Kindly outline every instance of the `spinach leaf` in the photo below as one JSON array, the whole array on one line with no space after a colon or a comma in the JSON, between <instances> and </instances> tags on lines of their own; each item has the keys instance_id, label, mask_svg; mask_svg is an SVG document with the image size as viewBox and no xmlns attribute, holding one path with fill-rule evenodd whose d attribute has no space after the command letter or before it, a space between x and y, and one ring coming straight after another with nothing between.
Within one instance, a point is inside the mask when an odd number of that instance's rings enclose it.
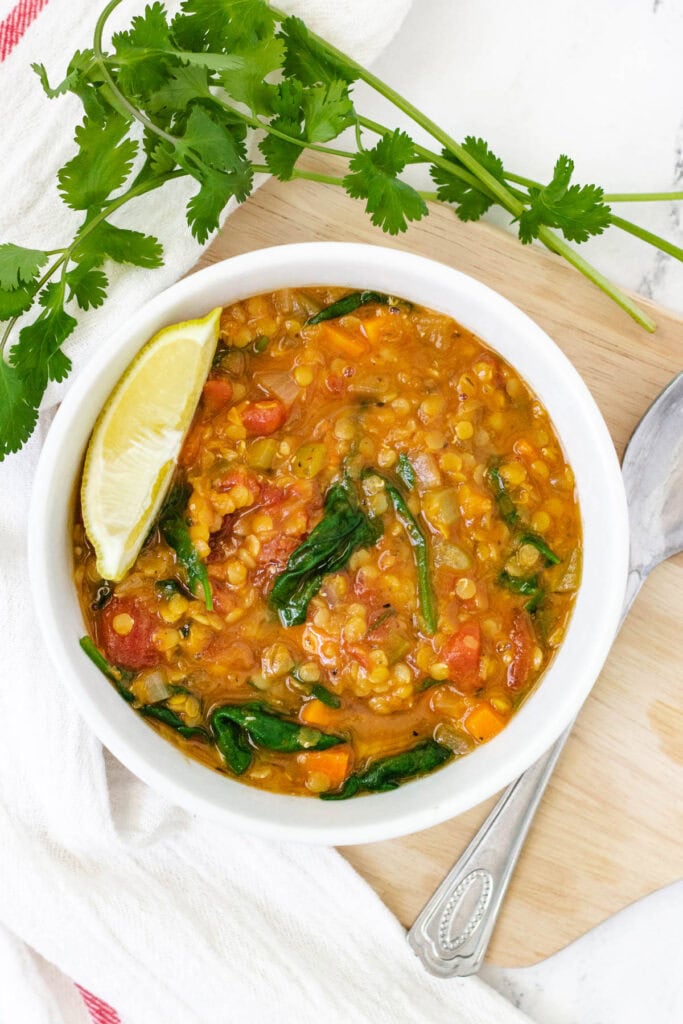
<instances>
[{"instance_id":1,"label":"spinach leaf","mask_svg":"<svg viewBox=\"0 0 683 1024\"><path fill-rule=\"evenodd\" d=\"M327 734L281 717L266 710L259 703L250 703L242 705L224 705L216 709L211 716L211 725L215 733L227 720L235 723L255 745L283 753L290 753L307 750L323 750L338 744L346 742L344 738Z\"/></svg>"},{"instance_id":2,"label":"spinach leaf","mask_svg":"<svg viewBox=\"0 0 683 1024\"><path fill-rule=\"evenodd\" d=\"M93 663L114 685L120 696L128 703L132 703L135 698L128 686L133 677L133 673L113 665L102 654L89 636L82 636L79 641L80 647Z\"/></svg>"},{"instance_id":3,"label":"spinach leaf","mask_svg":"<svg viewBox=\"0 0 683 1024\"><path fill-rule=\"evenodd\" d=\"M448 682L448 679L438 680L432 677L426 677L417 685L418 692L422 692L434 686L441 685Z\"/></svg>"},{"instance_id":4,"label":"spinach leaf","mask_svg":"<svg viewBox=\"0 0 683 1024\"><path fill-rule=\"evenodd\" d=\"M339 697L321 684L316 683L312 685L310 689L311 695L318 699L325 705L335 709L341 707L341 701Z\"/></svg>"},{"instance_id":5,"label":"spinach leaf","mask_svg":"<svg viewBox=\"0 0 683 1024\"><path fill-rule=\"evenodd\" d=\"M525 532L519 536L519 545L528 544L536 548L543 557L547 566L559 564L561 560L546 543L542 537L535 533L531 532Z\"/></svg>"},{"instance_id":6,"label":"spinach leaf","mask_svg":"<svg viewBox=\"0 0 683 1024\"><path fill-rule=\"evenodd\" d=\"M154 585L157 592L167 599L177 594L186 597L192 598L194 595L189 591L187 587L178 580L174 578L169 578L156 581Z\"/></svg>"},{"instance_id":7,"label":"spinach leaf","mask_svg":"<svg viewBox=\"0 0 683 1024\"><path fill-rule=\"evenodd\" d=\"M398 489L386 478L373 469L365 469L362 477L376 476L383 480L387 495L391 501L398 519L406 531L412 547L417 570L419 603L427 634L433 635L436 631L437 618L434 593L431 581L428 545L426 536L409 509L405 500Z\"/></svg>"},{"instance_id":8,"label":"spinach leaf","mask_svg":"<svg viewBox=\"0 0 683 1024\"><path fill-rule=\"evenodd\" d=\"M533 595L537 593L538 589L538 576L536 575L525 577L516 577L503 570L499 575L497 580L499 584L514 593L525 595Z\"/></svg>"},{"instance_id":9,"label":"spinach leaf","mask_svg":"<svg viewBox=\"0 0 683 1024\"><path fill-rule=\"evenodd\" d=\"M172 728L185 738L200 738L210 742L210 736L205 728L198 726L188 726L181 717L169 708L156 704L147 704L141 706L137 709L143 717L155 719Z\"/></svg>"},{"instance_id":10,"label":"spinach leaf","mask_svg":"<svg viewBox=\"0 0 683 1024\"><path fill-rule=\"evenodd\" d=\"M221 713L223 709L218 709L213 712L210 723L217 747L224 758L228 766L235 775L241 775L250 767L253 757L253 751L244 732L239 724Z\"/></svg>"},{"instance_id":11,"label":"spinach leaf","mask_svg":"<svg viewBox=\"0 0 683 1024\"><path fill-rule=\"evenodd\" d=\"M497 467L493 464L488 467L487 475L498 509L499 514L505 523L510 526L516 526L519 522L519 515Z\"/></svg>"},{"instance_id":12,"label":"spinach leaf","mask_svg":"<svg viewBox=\"0 0 683 1024\"><path fill-rule=\"evenodd\" d=\"M372 303L381 304L388 304L390 298L385 295L371 291L363 291L349 294L317 313L306 321L305 326L312 326L321 322L347 315L363 305Z\"/></svg>"},{"instance_id":13,"label":"spinach leaf","mask_svg":"<svg viewBox=\"0 0 683 1024\"><path fill-rule=\"evenodd\" d=\"M362 791L383 792L395 789L407 779L430 772L443 764L452 757L452 750L430 739L407 751L375 761L365 771L351 775L338 792L320 794L321 799L330 800L347 799Z\"/></svg>"},{"instance_id":14,"label":"spinach leaf","mask_svg":"<svg viewBox=\"0 0 683 1024\"><path fill-rule=\"evenodd\" d=\"M538 576L536 575L525 577L515 577L511 575L504 569L497 578L497 582L502 586L514 593L528 596L529 600L524 605L525 610L532 614L536 612L540 606L545 596L545 592L544 588L540 586Z\"/></svg>"},{"instance_id":15,"label":"spinach leaf","mask_svg":"<svg viewBox=\"0 0 683 1024\"><path fill-rule=\"evenodd\" d=\"M412 464L404 452L402 452L398 459L396 472L403 483L408 489L412 489L416 482L416 476Z\"/></svg>"},{"instance_id":16,"label":"spinach leaf","mask_svg":"<svg viewBox=\"0 0 683 1024\"><path fill-rule=\"evenodd\" d=\"M277 576L268 601L278 612L283 626L297 625L305 621L308 604L321 587L324 576L337 571L345 566L353 552L358 548L375 544L381 535L381 524L369 518L359 509L345 485L338 483L329 488L326 496L323 517L304 542L292 553L284 570Z\"/></svg>"},{"instance_id":17,"label":"spinach leaf","mask_svg":"<svg viewBox=\"0 0 683 1024\"><path fill-rule=\"evenodd\" d=\"M213 610L211 586L206 568L191 540L186 518L186 509L191 489L188 485L177 485L172 490L160 514L159 525L166 542L174 549L179 563L186 573L188 586L193 595L199 585L202 589L207 610Z\"/></svg>"}]
</instances>

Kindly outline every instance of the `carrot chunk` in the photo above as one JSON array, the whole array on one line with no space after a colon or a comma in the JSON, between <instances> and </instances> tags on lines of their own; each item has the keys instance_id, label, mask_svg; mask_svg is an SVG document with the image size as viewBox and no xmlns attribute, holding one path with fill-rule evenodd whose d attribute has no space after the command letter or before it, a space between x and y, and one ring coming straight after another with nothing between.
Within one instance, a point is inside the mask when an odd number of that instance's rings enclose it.
<instances>
[{"instance_id":1,"label":"carrot chunk","mask_svg":"<svg viewBox=\"0 0 683 1024\"><path fill-rule=\"evenodd\" d=\"M319 772L330 778L330 789L335 789L342 785L348 774L351 756L351 752L349 746L338 746L326 750L305 752L298 755L297 760L306 772Z\"/></svg>"},{"instance_id":2,"label":"carrot chunk","mask_svg":"<svg viewBox=\"0 0 683 1024\"><path fill-rule=\"evenodd\" d=\"M355 336L335 324L320 324L318 338L324 344L328 344L339 351L348 356L355 358L359 357L366 352L366 347L361 338Z\"/></svg>"},{"instance_id":3,"label":"carrot chunk","mask_svg":"<svg viewBox=\"0 0 683 1024\"><path fill-rule=\"evenodd\" d=\"M488 741L500 732L505 727L505 719L494 710L489 703L484 701L477 704L467 715L464 721L465 728L476 741L483 742Z\"/></svg>"},{"instance_id":4,"label":"carrot chunk","mask_svg":"<svg viewBox=\"0 0 683 1024\"><path fill-rule=\"evenodd\" d=\"M395 325L396 318L391 315L382 315L363 321L362 327L365 334L373 346L379 342L386 331Z\"/></svg>"},{"instance_id":5,"label":"carrot chunk","mask_svg":"<svg viewBox=\"0 0 683 1024\"><path fill-rule=\"evenodd\" d=\"M306 703L300 711L300 719L307 725L318 728L326 728L330 727L334 721L334 709L331 709L318 699L314 699Z\"/></svg>"}]
</instances>

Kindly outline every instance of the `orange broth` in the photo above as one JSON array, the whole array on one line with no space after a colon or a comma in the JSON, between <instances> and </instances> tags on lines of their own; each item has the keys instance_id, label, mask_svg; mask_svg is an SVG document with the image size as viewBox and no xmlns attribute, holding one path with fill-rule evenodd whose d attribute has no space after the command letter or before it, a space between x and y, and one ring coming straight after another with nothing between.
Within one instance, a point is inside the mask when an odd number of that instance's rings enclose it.
<instances>
[{"instance_id":1,"label":"orange broth","mask_svg":"<svg viewBox=\"0 0 683 1024\"><path fill-rule=\"evenodd\" d=\"M195 551L206 566L213 608L208 610L200 588L192 595L177 555L157 526L125 578L113 585L101 580L78 512L74 527L75 577L89 633L120 675L119 690L162 736L205 764L260 788L299 795L334 795L388 788L475 748L501 731L548 666L565 633L580 577L581 527L573 475L544 407L510 365L450 317L381 295L345 315L307 326L307 320L348 293L341 288L306 288L255 296L224 308L217 356L179 460L175 481L188 487L185 520ZM284 625L272 588L327 514L325 500L336 485L363 527L382 536L352 547L342 565L324 573L303 610L305 621ZM268 728L289 722L282 749L268 748L248 726L228 717L246 705L267 716ZM404 508L424 539L434 621L430 630L419 579L415 535ZM217 745L216 709L229 708L225 724L234 757ZM409 760L415 749L436 752L436 763ZM407 752L409 761L386 761Z\"/></svg>"}]
</instances>

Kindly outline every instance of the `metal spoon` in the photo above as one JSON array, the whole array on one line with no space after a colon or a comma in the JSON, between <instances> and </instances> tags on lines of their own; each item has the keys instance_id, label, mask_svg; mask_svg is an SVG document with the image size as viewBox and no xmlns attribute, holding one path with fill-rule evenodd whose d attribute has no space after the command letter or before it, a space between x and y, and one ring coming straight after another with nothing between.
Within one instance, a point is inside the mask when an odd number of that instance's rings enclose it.
<instances>
[{"instance_id":1,"label":"metal spoon","mask_svg":"<svg viewBox=\"0 0 683 1024\"><path fill-rule=\"evenodd\" d=\"M415 920L406 938L430 973L443 977L475 975L484 957L509 882L534 815L557 760L572 729L573 722L546 754L521 775L503 794L467 848ZM649 408L635 429L626 449L622 465L630 522L630 547L629 570L621 626L645 578L662 561L683 550L683 372L674 379Z\"/></svg>"}]
</instances>

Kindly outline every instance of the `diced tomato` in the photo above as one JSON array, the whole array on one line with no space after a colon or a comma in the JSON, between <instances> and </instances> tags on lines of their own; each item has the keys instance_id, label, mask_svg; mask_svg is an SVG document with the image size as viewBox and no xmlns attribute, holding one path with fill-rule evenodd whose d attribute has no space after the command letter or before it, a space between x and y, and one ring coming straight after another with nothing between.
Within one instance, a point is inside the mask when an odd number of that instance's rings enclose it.
<instances>
[{"instance_id":1,"label":"diced tomato","mask_svg":"<svg viewBox=\"0 0 683 1024\"><path fill-rule=\"evenodd\" d=\"M256 586L265 587L280 573L285 569L289 557L300 543L302 538L278 534L273 537L263 541L257 558L259 565L255 575Z\"/></svg>"},{"instance_id":2,"label":"diced tomato","mask_svg":"<svg viewBox=\"0 0 683 1024\"><path fill-rule=\"evenodd\" d=\"M260 504L266 507L271 507L282 503L286 498L286 492L280 487L270 484L265 484L261 486L260 499Z\"/></svg>"},{"instance_id":3,"label":"diced tomato","mask_svg":"<svg viewBox=\"0 0 683 1024\"><path fill-rule=\"evenodd\" d=\"M237 605L235 593L229 590L222 582L212 579L211 584L214 609L219 615L224 616L234 610Z\"/></svg>"},{"instance_id":4,"label":"diced tomato","mask_svg":"<svg viewBox=\"0 0 683 1024\"><path fill-rule=\"evenodd\" d=\"M125 669L136 670L156 664L159 659L159 654L153 643L153 634L158 624L154 616L140 599L126 597L114 598L103 608L98 625L98 635L108 659L114 664ZM123 635L115 629L115 622L119 629L128 625L126 618L116 621L119 616L123 617L128 616L134 622L129 632Z\"/></svg>"},{"instance_id":5,"label":"diced tomato","mask_svg":"<svg viewBox=\"0 0 683 1024\"><path fill-rule=\"evenodd\" d=\"M207 558L208 564L225 561L234 550L236 546L234 539L234 529L238 516L234 514L224 515L220 528L212 534L209 539L210 552Z\"/></svg>"},{"instance_id":6,"label":"diced tomato","mask_svg":"<svg viewBox=\"0 0 683 1024\"><path fill-rule=\"evenodd\" d=\"M223 408L232 401L233 389L231 382L224 378L217 378L206 382L203 389L202 395L205 405L209 412L213 413Z\"/></svg>"},{"instance_id":7,"label":"diced tomato","mask_svg":"<svg viewBox=\"0 0 683 1024\"><path fill-rule=\"evenodd\" d=\"M273 433L281 427L287 418L287 411L285 405L279 400L267 400L251 403L244 408L241 413L242 422L249 435L255 436L268 435Z\"/></svg>"},{"instance_id":8,"label":"diced tomato","mask_svg":"<svg viewBox=\"0 0 683 1024\"><path fill-rule=\"evenodd\" d=\"M214 489L221 492L229 492L233 486L241 485L247 488L253 496L252 500L255 502L260 495L261 490L261 486L258 479L255 474L244 468L239 467L230 470L214 482Z\"/></svg>"},{"instance_id":9,"label":"diced tomato","mask_svg":"<svg viewBox=\"0 0 683 1024\"><path fill-rule=\"evenodd\" d=\"M327 375L325 382L327 389L333 394L339 394L345 389L345 383L343 379L339 374L331 373Z\"/></svg>"},{"instance_id":10,"label":"diced tomato","mask_svg":"<svg viewBox=\"0 0 683 1024\"><path fill-rule=\"evenodd\" d=\"M513 615L513 621L510 635L513 657L507 671L507 686L513 690L518 690L526 684L532 667L532 655L534 640L532 629L528 617L524 611L516 610Z\"/></svg>"},{"instance_id":11,"label":"diced tomato","mask_svg":"<svg viewBox=\"0 0 683 1024\"><path fill-rule=\"evenodd\" d=\"M258 556L259 563L263 565L269 564L273 564L278 567L276 571L280 571L279 567L283 568L292 552L299 546L301 538L282 534L276 534L276 535L262 542Z\"/></svg>"},{"instance_id":12,"label":"diced tomato","mask_svg":"<svg viewBox=\"0 0 683 1024\"><path fill-rule=\"evenodd\" d=\"M448 638L441 651L441 657L449 669L449 678L457 685L460 690L471 691L477 688L479 684L478 672L481 649L481 630L478 622L467 622Z\"/></svg>"}]
</instances>

